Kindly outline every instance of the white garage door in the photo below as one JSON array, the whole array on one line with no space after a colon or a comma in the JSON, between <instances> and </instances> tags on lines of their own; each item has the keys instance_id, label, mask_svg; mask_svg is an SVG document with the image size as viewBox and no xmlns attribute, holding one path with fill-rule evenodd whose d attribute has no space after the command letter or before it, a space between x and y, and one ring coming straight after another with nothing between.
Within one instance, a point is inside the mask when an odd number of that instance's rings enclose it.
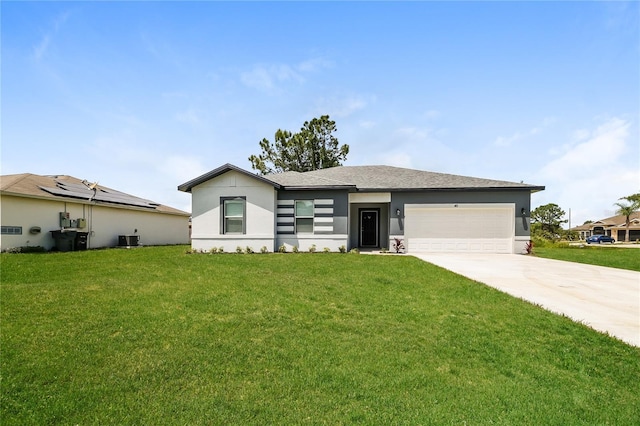
<instances>
[{"instance_id":1,"label":"white garage door","mask_svg":"<svg viewBox=\"0 0 640 426\"><path fill-rule=\"evenodd\" d=\"M498 204L431 204L412 204L405 206L405 243L409 252L425 251L430 252L472 252L495 253L512 253L515 230L514 222L515 210L515 204Z\"/></svg>"}]
</instances>

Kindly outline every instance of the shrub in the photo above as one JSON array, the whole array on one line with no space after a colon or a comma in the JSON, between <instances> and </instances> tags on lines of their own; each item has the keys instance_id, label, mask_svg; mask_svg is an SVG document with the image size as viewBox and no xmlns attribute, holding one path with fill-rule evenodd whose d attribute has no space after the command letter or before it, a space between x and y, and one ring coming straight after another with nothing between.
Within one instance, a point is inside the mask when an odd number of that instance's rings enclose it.
<instances>
[{"instance_id":1,"label":"shrub","mask_svg":"<svg viewBox=\"0 0 640 426\"><path fill-rule=\"evenodd\" d=\"M308 251L311 253L315 253L316 251L316 246L317 245L313 244L309 247Z\"/></svg>"},{"instance_id":2,"label":"shrub","mask_svg":"<svg viewBox=\"0 0 640 426\"><path fill-rule=\"evenodd\" d=\"M216 254L218 252L218 248L216 247L214 247L210 249L209 253L212 254Z\"/></svg>"},{"instance_id":3,"label":"shrub","mask_svg":"<svg viewBox=\"0 0 640 426\"><path fill-rule=\"evenodd\" d=\"M358 248L352 248L349 253L354 254L360 254L360 252Z\"/></svg>"},{"instance_id":4,"label":"shrub","mask_svg":"<svg viewBox=\"0 0 640 426\"><path fill-rule=\"evenodd\" d=\"M401 251L405 249L403 242L403 240L399 238L394 238L394 242L393 246L396 252L396 253L400 253Z\"/></svg>"},{"instance_id":5,"label":"shrub","mask_svg":"<svg viewBox=\"0 0 640 426\"><path fill-rule=\"evenodd\" d=\"M224 247L221 246L218 250L218 253L224 253Z\"/></svg>"},{"instance_id":6,"label":"shrub","mask_svg":"<svg viewBox=\"0 0 640 426\"><path fill-rule=\"evenodd\" d=\"M324 247L323 250L324 253L328 253L331 252L331 249L327 247Z\"/></svg>"},{"instance_id":7,"label":"shrub","mask_svg":"<svg viewBox=\"0 0 640 426\"><path fill-rule=\"evenodd\" d=\"M247 246L245 250L245 253L248 254L253 254L254 252L254 250L249 246Z\"/></svg>"},{"instance_id":8,"label":"shrub","mask_svg":"<svg viewBox=\"0 0 640 426\"><path fill-rule=\"evenodd\" d=\"M298 253L299 251L298 246L293 246L292 248L292 252L294 253Z\"/></svg>"},{"instance_id":9,"label":"shrub","mask_svg":"<svg viewBox=\"0 0 640 426\"><path fill-rule=\"evenodd\" d=\"M346 253L346 247L347 246L343 245L339 247L339 252L342 253Z\"/></svg>"},{"instance_id":10,"label":"shrub","mask_svg":"<svg viewBox=\"0 0 640 426\"><path fill-rule=\"evenodd\" d=\"M262 246L260 250L261 253L264 254L268 253L268 248L266 246Z\"/></svg>"},{"instance_id":11,"label":"shrub","mask_svg":"<svg viewBox=\"0 0 640 426\"><path fill-rule=\"evenodd\" d=\"M39 246L20 246L22 247L17 247L9 248L4 251L7 253L42 253L46 252L46 248Z\"/></svg>"},{"instance_id":12,"label":"shrub","mask_svg":"<svg viewBox=\"0 0 640 426\"><path fill-rule=\"evenodd\" d=\"M278 252L282 253L286 253L287 251L286 246L287 245L283 244L278 248Z\"/></svg>"},{"instance_id":13,"label":"shrub","mask_svg":"<svg viewBox=\"0 0 640 426\"><path fill-rule=\"evenodd\" d=\"M235 252L238 254L243 254L244 251L242 247L241 246L237 246Z\"/></svg>"}]
</instances>

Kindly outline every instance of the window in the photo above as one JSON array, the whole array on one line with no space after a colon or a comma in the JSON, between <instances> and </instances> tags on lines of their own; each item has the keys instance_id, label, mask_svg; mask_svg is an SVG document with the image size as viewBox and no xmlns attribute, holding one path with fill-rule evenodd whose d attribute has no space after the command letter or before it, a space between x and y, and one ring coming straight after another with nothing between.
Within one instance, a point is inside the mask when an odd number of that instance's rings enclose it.
<instances>
[{"instance_id":1,"label":"window","mask_svg":"<svg viewBox=\"0 0 640 426\"><path fill-rule=\"evenodd\" d=\"M295 225L296 233L313 233L314 209L314 204L313 200L299 200L295 202Z\"/></svg>"},{"instance_id":2,"label":"window","mask_svg":"<svg viewBox=\"0 0 640 426\"><path fill-rule=\"evenodd\" d=\"M22 235L22 227L18 226L1 226L1 234L4 235Z\"/></svg>"},{"instance_id":3,"label":"window","mask_svg":"<svg viewBox=\"0 0 640 426\"><path fill-rule=\"evenodd\" d=\"M227 234L243 234L246 232L245 223L245 209L246 199L239 197L234 198L221 198L223 209L222 233Z\"/></svg>"}]
</instances>

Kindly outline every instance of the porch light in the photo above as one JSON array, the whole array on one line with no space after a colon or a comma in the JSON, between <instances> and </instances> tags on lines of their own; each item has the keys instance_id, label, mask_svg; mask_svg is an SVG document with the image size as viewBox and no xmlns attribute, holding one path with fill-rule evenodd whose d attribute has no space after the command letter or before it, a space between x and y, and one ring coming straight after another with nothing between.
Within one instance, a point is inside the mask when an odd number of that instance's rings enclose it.
<instances>
[{"instance_id":1,"label":"porch light","mask_svg":"<svg viewBox=\"0 0 640 426\"><path fill-rule=\"evenodd\" d=\"M400 216L401 215L401 211L398 207L398 209L396 209L396 216Z\"/></svg>"}]
</instances>

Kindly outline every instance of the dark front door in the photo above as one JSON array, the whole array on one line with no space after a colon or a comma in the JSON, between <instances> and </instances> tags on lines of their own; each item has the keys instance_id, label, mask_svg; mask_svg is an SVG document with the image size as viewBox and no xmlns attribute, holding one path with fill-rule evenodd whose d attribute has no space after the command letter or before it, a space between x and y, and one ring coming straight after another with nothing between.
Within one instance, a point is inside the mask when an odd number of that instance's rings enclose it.
<instances>
[{"instance_id":1,"label":"dark front door","mask_svg":"<svg viewBox=\"0 0 640 426\"><path fill-rule=\"evenodd\" d=\"M378 247L379 222L378 217L380 213L376 210L360 210L360 247Z\"/></svg>"}]
</instances>

